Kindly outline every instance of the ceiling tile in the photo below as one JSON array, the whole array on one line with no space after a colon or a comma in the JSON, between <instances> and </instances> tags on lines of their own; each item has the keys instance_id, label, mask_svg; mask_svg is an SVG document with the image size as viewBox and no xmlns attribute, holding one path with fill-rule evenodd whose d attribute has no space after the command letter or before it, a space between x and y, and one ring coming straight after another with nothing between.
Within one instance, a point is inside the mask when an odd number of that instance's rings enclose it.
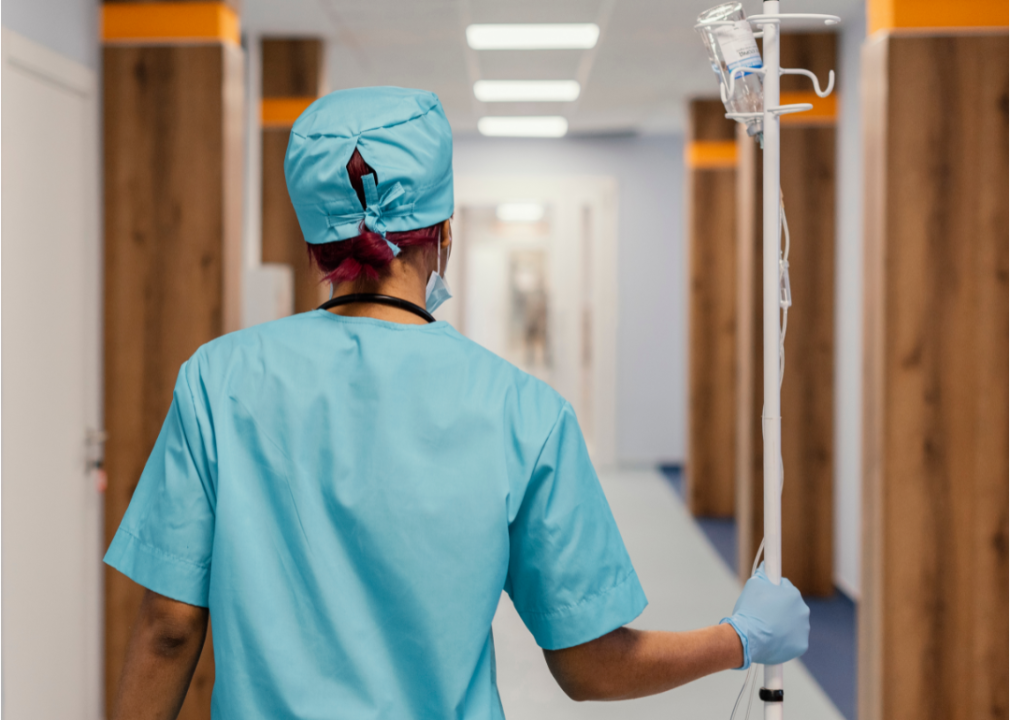
<instances>
[{"instance_id":1,"label":"ceiling tile","mask_svg":"<svg viewBox=\"0 0 1010 720\"><path fill-rule=\"evenodd\" d=\"M478 118L485 114L562 114L569 118L571 133L675 132L682 130L686 98L698 95L715 95L718 89L700 41L692 28L697 15L717 0L345 0L243 0L243 31L257 34L317 36L327 40L327 82L332 89L370 85L389 84L430 89L439 95L456 132L474 132ZM473 51L465 44L465 24L477 22L599 22L602 32L597 49L589 51ZM578 101L571 103L483 104L474 99L471 85L475 79L579 79L580 68L590 70ZM786 10L797 12L833 12L849 22L862 23L863 0L782 0ZM759 11L758 0L744 0L748 10Z\"/></svg>"}]
</instances>

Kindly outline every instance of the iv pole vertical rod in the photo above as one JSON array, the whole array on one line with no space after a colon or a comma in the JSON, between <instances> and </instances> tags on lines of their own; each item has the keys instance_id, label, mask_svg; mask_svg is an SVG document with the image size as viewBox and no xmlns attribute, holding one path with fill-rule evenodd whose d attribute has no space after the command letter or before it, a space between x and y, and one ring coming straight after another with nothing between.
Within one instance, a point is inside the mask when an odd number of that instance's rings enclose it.
<instances>
[{"instance_id":1,"label":"iv pole vertical rod","mask_svg":"<svg viewBox=\"0 0 1010 720\"><path fill-rule=\"evenodd\" d=\"M763 413L764 553L765 571L772 583L781 583L781 467L780 350L780 268L780 148L779 117L767 109L779 106L779 25L775 22L763 23L764 76L763 91L764 105L763 128L763 248L762 252L763 384L764 409ZM765 666L764 687L770 690L783 689L783 669L781 665ZM783 716L783 702L765 702L764 720L780 720ZM779 0L765 0L763 10L765 14L779 14Z\"/></svg>"}]
</instances>

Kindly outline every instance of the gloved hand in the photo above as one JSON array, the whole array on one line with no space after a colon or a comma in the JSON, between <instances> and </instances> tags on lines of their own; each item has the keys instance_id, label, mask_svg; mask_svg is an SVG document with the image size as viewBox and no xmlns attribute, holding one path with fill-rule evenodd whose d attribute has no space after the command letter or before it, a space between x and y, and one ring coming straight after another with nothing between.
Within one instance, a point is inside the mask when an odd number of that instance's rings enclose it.
<instances>
[{"instance_id":1,"label":"gloved hand","mask_svg":"<svg viewBox=\"0 0 1010 720\"><path fill-rule=\"evenodd\" d=\"M804 654L808 648L809 632L809 609L798 591L788 579L782 578L781 584L775 585L766 577L763 562L755 574L747 581L730 617L723 619L720 624L729 622L740 637L744 651L744 663L739 669L747 669L752 662L769 665L781 664Z\"/></svg>"}]
</instances>

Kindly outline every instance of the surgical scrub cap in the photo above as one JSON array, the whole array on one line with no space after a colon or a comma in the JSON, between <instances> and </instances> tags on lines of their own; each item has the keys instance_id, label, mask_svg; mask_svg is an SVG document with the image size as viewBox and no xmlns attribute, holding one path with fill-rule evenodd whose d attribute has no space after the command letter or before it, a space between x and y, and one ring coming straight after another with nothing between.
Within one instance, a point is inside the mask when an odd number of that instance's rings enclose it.
<instances>
[{"instance_id":1,"label":"surgical scrub cap","mask_svg":"<svg viewBox=\"0 0 1010 720\"><path fill-rule=\"evenodd\" d=\"M296 121L291 132L285 160L285 173L288 190L306 241L315 245L358 237L361 224L384 237L388 231L399 232L432 226L449 218L453 214L452 132L437 96L431 92L393 87L371 87L336 91L317 100ZM362 177L366 200L364 209L352 187L346 166L356 148L375 174ZM390 244L395 255L400 250Z\"/></svg>"}]
</instances>

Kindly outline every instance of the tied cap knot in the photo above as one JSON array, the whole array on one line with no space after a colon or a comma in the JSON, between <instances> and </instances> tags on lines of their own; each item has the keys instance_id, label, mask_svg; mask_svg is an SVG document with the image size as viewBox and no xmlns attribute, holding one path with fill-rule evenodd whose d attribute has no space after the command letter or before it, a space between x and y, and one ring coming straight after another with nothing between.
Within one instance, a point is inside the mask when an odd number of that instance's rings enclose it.
<instances>
[{"instance_id":1,"label":"tied cap knot","mask_svg":"<svg viewBox=\"0 0 1010 720\"><path fill-rule=\"evenodd\" d=\"M388 219L409 214L413 211L413 204L397 203L406 194L401 184L396 182L379 198L375 175L370 173L361 177L366 201L364 210L360 212L328 216L328 225L345 235L356 233L362 223L369 230L383 236L395 258L402 250L386 238ZM349 229L354 232L348 234Z\"/></svg>"}]
</instances>

